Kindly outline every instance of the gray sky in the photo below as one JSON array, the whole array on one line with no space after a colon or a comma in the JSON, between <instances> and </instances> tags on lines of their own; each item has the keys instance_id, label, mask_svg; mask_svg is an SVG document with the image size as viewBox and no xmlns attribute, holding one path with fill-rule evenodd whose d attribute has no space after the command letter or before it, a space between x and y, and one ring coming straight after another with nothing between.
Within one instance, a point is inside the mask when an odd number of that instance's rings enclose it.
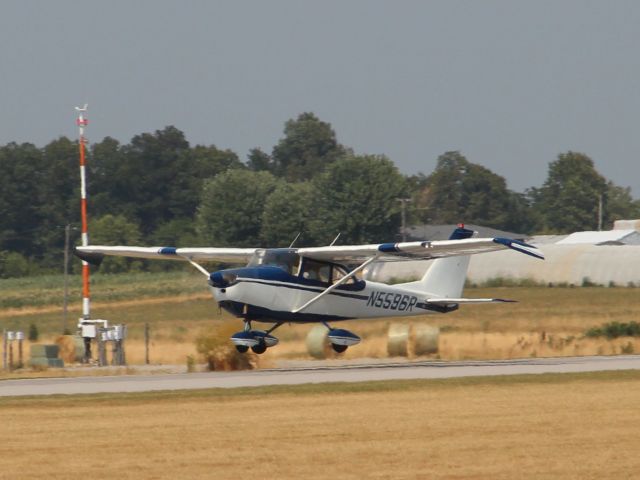
<instances>
[{"instance_id":1,"label":"gray sky","mask_svg":"<svg viewBox=\"0 0 640 480\"><path fill-rule=\"evenodd\" d=\"M93 143L109 135L127 143L133 135L173 125L185 132L189 142L234 149L244 160L250 148L258 146L269 152L281 136L285 120L311 110L335 128L339 141L361 153L387 154L404 173L431 172L440 153L458 149L472 162L481 164L506 177L509 187L517 191L544 183L548 164L561 152L572 150L589 154L602 174L621 186L631 186L635 197L640 197L640 136L638 132L640 105L640 1L350 1L346 0L288 1L2 1L0 15L0 145L17 140L42 146L61 135L76 137L74 105L90 103L88 138Z\"/></svg>"}]
</instances>

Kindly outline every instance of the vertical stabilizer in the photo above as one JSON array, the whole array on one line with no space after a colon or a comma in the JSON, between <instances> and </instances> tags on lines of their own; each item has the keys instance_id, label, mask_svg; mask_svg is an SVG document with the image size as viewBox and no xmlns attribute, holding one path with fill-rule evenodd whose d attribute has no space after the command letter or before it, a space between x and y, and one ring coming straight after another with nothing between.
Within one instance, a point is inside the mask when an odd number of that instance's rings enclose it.
<instances>
[{"instance_id":1,"label":"vertical stabilizer","mask_svg":"<svg viewBox=\"0 0 640 480\"><path fill-rule=\"evenodd\" d=\"M468 267L470 259L469 255L463 256L455 256L433 260L431 265L421 280L406 285L414 288L418 288L423 292L431 294L440 298L460 298L464 287ZM466 229L462 224L457 227L448 240L459 240L473 237L477 234L472 230Z\"/></svg>"},{"instance_id":2,"label":"vertical stabilizer","mask_svg":"<svg viewBox=\"0 0 640 480\"><path fill-rule=\"evenodd\" d=\"M434 295L440 298L460 298L464 287L470 256L460 256L436 259L420 281L422 285L421 290Z\"/></svg>"}]
</instances>

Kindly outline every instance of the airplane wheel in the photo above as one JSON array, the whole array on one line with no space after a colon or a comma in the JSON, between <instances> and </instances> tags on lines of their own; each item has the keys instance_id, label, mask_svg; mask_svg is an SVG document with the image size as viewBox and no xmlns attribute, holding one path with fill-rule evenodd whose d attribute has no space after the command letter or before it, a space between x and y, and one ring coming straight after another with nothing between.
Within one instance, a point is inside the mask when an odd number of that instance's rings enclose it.
<instances>
[{"instance_id":1,"label":"airplane wheel","mask_svg":"<svg viewBox=\"0 0 640 480\"><path fill-rule=\"evenodd\" d=\"M348 346L347 345L343 345L331 344L332 347L334 351L338 353L342 353L347 350Z\"/></svg>"},{"instance_id":2,"label":"airplane wheel","mask_svg":"<svg viewBox=\"0 0 640 480\"><path fill-rule=\"evenodd\" d=\"M236 350L240 353L245 353L248 351L249 347L245 345L236 345Z\"/></svg>"},{"instance_id":3,"label":"airplane wheel","mask_svg":"<svg viewBox=\"0 0 640 480\"><path fill-rule=\"evenodd\" d=\"M265 343L263 342L258 343L260 344L251 347L252 351L257 354L261 354L265 352L267 349L267 347Z\"/></svg>"}]
</instances>

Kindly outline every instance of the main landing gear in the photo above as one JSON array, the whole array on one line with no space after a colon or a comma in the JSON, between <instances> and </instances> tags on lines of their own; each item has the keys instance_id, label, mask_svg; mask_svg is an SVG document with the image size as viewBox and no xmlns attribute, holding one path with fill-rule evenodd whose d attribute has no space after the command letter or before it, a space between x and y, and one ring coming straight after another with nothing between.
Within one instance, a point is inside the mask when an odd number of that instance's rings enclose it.
<instances>
[{"instance_id":1,"label":"main landing gear","mask_svg":"<svg viewBox=\"0 0 640 480\"><path fill-rule=\"evenodd\" d=\"M252 351L257 354L262 354L269 348L277 345L279 341L277 337L271 335L270 333L283 324L281 323L277 323L270 329L266 331L256 330L251 329L251 320L245 320L244 322L245 326L243 331L235 333L231 338L238 352L245 353L251 348Z\"/></svg>"},{"instance_id":2,"label":"main landing gear","mask_svg":"<svg viewBox=\"0 0 640 480\"><path fill-rule=\"evenodd\" d=\"M348 347L358 344L361 340L359 336L345 329L334 329L325 322L322 322L329 331L327 338L328 338L333 350L338 353L342 353L346 351Z\"/></svg>"},{"instance_id":3,"label":"main landing gear","mask_svg":"<svg viewBox=\"0 0 640 480\"><path fill-rule=\"evenodd\" d=\"M250 349L257 354L263 354L267 349L276 345L279 343L278 338L270 334L284 323L283 322L277 323L273 327L266 331L256 330L252 329L250 320L244 320L245 329L232 335L231 340L234 344L238 352L245 353ZM327 337L333 350L338 353L342 353L346 351L348 347L358 344L361 340L359 336L345 329L334 329L324 321L323 323L329 331Z\"/></svg>"}]
</instances>

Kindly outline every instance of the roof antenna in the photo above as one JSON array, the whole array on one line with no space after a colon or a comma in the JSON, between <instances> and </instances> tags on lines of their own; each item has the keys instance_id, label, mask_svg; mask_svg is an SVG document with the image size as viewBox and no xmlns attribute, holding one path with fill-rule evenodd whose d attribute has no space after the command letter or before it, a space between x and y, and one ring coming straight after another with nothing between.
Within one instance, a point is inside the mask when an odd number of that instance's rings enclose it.
<instances>
[{"instance_id":1,"label":"roof antenna","mask_svg":"<svg viewBox=\"0 0 640 480\"><path fill-rule=\"evenodd\" d=\"M303 233L301 232L300 231L291 243L288 248L292 248L295 243L301 235Z\"/></svg>"},{"instance_id":2,"label":"roof antenna","mask_svg":"<svg viewBox=\"0 0 640 480\"><path fill-rule=\"evenodd\" d=\"M339 238L341 234L341 233L340 231L334 239L329 246L333 246L336 243Z\"/></svg>"}]
</instances>

